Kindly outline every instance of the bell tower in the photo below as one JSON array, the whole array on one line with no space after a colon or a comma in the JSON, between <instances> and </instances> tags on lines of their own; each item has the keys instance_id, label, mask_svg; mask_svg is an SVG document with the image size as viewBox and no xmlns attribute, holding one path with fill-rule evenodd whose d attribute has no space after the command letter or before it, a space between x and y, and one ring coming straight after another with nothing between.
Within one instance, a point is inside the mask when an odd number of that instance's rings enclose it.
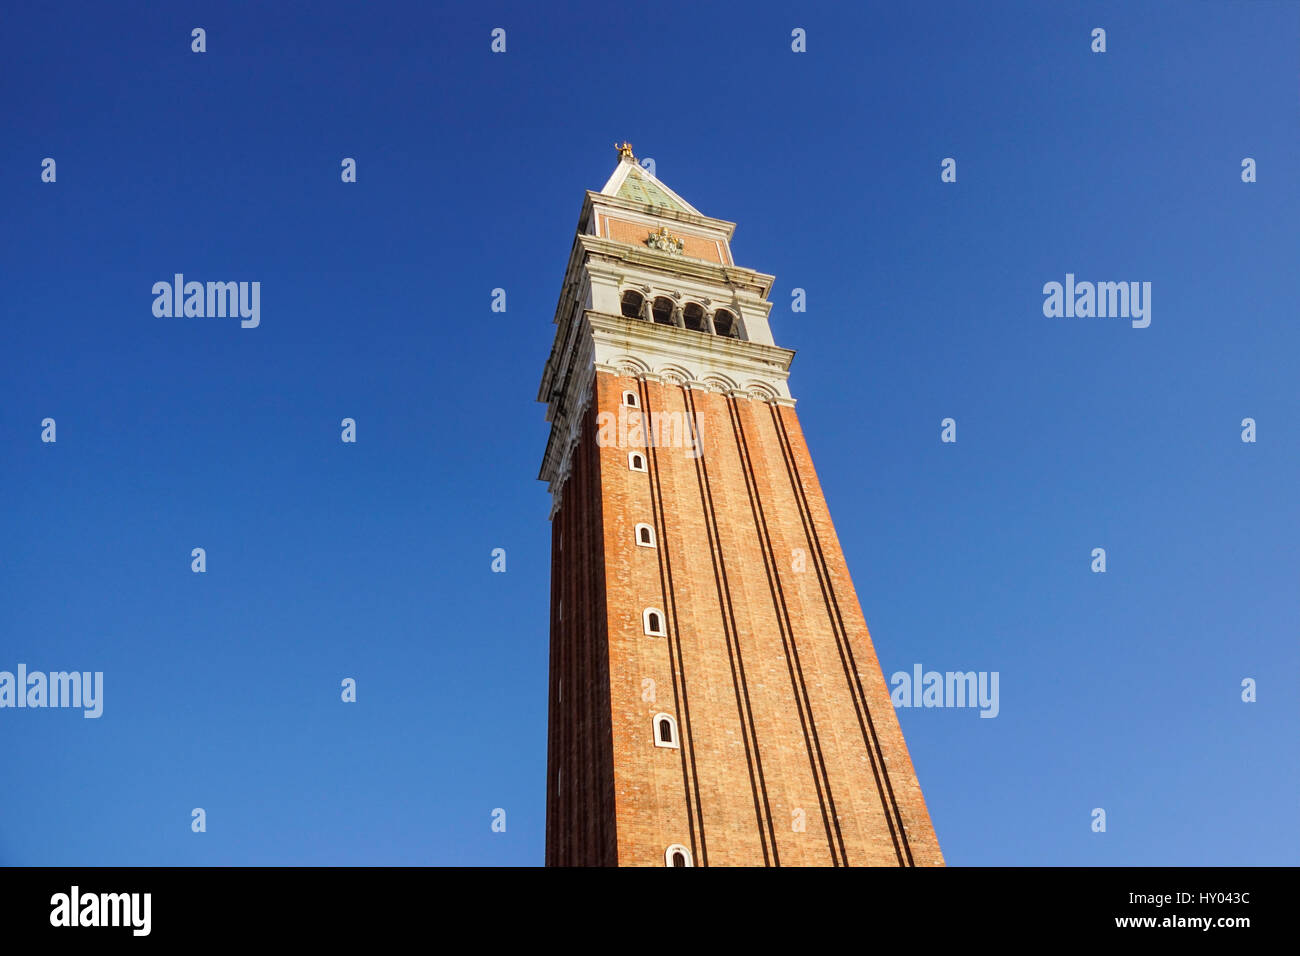
<instances>
[{"instance_id":1,"label":"bell tower","mask_svg":"<svg viewBox=\"0 0 1300 956\"><path fill-rule=\"evenodd\" d=\"M551 429L539 476L551 490L552 564L546 838L546 865L888 865L943 865L942 857L786 383L794 352L776 345L769 325L771 277L734 264L730 244L735 224L705 216L638 164L626 142L605 188L586 194L554 321L557 331L539 391Z\"/></svg>"}]
</instances>

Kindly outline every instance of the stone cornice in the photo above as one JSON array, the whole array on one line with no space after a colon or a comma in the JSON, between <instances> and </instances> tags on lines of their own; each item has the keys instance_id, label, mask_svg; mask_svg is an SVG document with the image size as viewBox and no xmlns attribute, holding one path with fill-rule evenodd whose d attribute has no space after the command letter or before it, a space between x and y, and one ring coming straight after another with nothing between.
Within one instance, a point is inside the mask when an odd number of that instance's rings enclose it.
<instances>
[{"instance_id":1,"label":"stone cornice","mask_svg":"<svg viewBox=\"0 0 1300 956\"><path fill-rule=\"evenodd\" d=\"M706 260L686 257L672 257L669 265L664 254L649 249L591 235L579 235L579 242L588 260L603 260L613 263L621 262L654 270L664 270L667 266L676 274L726 286L730 288L748 290L763 298L768 295L775 280L774 276L739 266L717 264Z\"/></svg>"},{"instance_id":2,"label":"stone cornice","mask_svg":"<svg viewBox=\"0 0 1300 956\"><path fill-rule=\"evenodd\" d=\"M561 353L548 363L547 382L552 383L550 395L540 399L548 403L547 417L552 426L539 474L552 492L554 515L570 468L572 449L581 436L582 419L591 400L594 375L599 372L668 382L774 404L793 405L786 381L795 352L778 346L740 340L586 309L565 336Z\"/></svg>"},{"instance_id":3,"label":"stone cornice","mask_svg":"<svg viewBox=\"0 0 1300 956\"><path fill-rule=\"evenodd\" d=\"M777 346L744 341L693 330L657 324L640 319L587 311L583 321L594 341L594 359L598 367L623 368L622 374L633 374L675 372L687 382L718 383L720 389L749 388L770 389L773 397L788 397L787 378L794 351Z\"/></svg>"},{"instance_id":4,"label":"stone cornice","mask_svg":"<svg viewBox=\"0 0 1300 956\"><path fill-rule=\"evenodd\" d=\"M665 255L616 241L587 234L579 234L575 240L566 271L566 276L553 321L557 328L557 334L540 383L537 401L547 402L554 385L562 354L568 346L571 330L566 327L574 318L583 299L583 285L587 272L600 272L611 275L620 275L620 265L662 273L665 267ZM710 263L706 261L673 257L672 270L675 275L710 285L721 286L763 301L769 293L775 277L742 267Z\"/></svg>"},{"instance_id":5,"label":"stone cornice","mask_svg":"<svg viewBox=\"0 0 1300 956\"><path fill-rule=\"evenodd\" d=\"M613 195L607 195L599 192L587 190L580 220L580 228L586 228L590 216L596 205L609 209L617 209L651 216L659 220L669 220L689 224L718 235L728 240L733 236L736 227L735 223L668 207L647 204Z\"/></svg>"},{"instance_id":6,"label":"stone cornice","mask_svg":"<svg viewBox=\"0 0 1300 956\"><path fill-rule=\"evenodd\" d=\"M551 426L538 478L547 482L553 498L552 517L558 507L584 418L598 372L649 379L776 404L794 405L786 382L794 352L774 345L768 321L773 276L750 269L661 251L595 234L596 214L625 215L630 222L644 221L650 229L661 223L682 224L683 230L729 242L736 224L680 209L651 205L610 194L587 191L554 316L555 336L539 385L538 401L547 404L546 417ZM674 301L674 324L667 325L619 314L628 291L638 291L650 301L661 295ZM716 311L726 309L740 338L686 328L681 315L688 302L705 308L705 325L713 330Z\"/></svg>"}]
</instances>

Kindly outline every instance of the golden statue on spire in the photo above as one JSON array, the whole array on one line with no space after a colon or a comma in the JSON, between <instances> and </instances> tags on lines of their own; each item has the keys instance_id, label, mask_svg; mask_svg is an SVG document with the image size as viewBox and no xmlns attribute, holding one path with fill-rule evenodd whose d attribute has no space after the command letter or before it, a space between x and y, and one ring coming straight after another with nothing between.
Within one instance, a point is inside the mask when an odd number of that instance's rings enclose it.
<instances>
[{"instance_id":1,"label":"golden statue on spire","mask_svg":"<svg viewBox=\"0 0 1300 956\"><path fill-rule=\"evenodd\" d=\"M614 147L618 150L620 161L626 159L636 163L636 158L633 153L632 145L625 141L620 144L616 143Z\"/></svg>"}]
</instances>

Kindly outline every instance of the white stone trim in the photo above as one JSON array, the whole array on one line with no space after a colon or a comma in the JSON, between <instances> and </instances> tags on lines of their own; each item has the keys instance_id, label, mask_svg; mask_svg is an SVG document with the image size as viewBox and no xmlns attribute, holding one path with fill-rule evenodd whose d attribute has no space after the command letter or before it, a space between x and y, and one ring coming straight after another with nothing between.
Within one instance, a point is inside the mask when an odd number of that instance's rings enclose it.
<instances>
[{"instance_id":1,"label":"white stone trim","mask_svg":"<svg viewBox=\"0 0 1300 956\"><path fill-rule=\"evenodd\" d=\"M655 746L665 748L680 749L680 736L676 720L672 715L660 712L654 715L652 719L652 738ZM671 736L667 742L660 737L660 721L666 721L670 724Z\"/></svg>"},{"instance_id":2,"label":"white stone trim","mask_svg":"<svg viewBox=\"0 0 1300 956\"><path fill-rule=\"evenodd\" d=\"M772 397L791 398L787 384L789 366L794 354L791 350L713 335L709 333L652 324L639 319L589 312L584 317L584 323L591 329L594 365L601 370L638 365L645 370L638 377L663 377L667 370L689 381L708 382L712 376L734 384L733 388L758 386L771 391Z\"/></svg>"},{"instance_id":3,"label":"white stone trim","mask_svg":"<svg viewBox=\"0 0 1300 956\"><path fill-rule=\"evenodd\" d=\"M787 384L789 366L795 354L790 350L615 315L586 311L575 324L571 349L563 366L570 386L550 402L552 430L540 477L548 482L553 499L551 517L558 511L562 489L571 469L571 451L578 441L597 372L700 389L744 399L794 406Z\"/></svg>"},{"instance_id":4,"label":"white stone trim","mask_svg":"<svg viewBox=\"0 0 1300 956\"><path fill-rule=\"evenodd\" d=\"M648 607L643 610L643 631L646 636L661 637L667 637L667 630L666 617L661 609L653 607ZM650 618L652 614L657 616L659 624L659 630L652 630Z\"/></svg>"},{"instance_id":5,"label":"white stone trim","mask_svg":"<svg viewBox=\"0 0 1300 956\"><path fill-rule=\"evenodd\" d=\"M666 848L665 853L665 865L670 868L673 867L672 857L677 853L681 853L684 858L686 867L694 867L693 858L689 849L683 845L679 844L673 844Z\"/></svg>"},{"instance_id":6,"label":"white stone trim","mask_svg":"<svg viewBox=\"0 0 1300 956\"><path fill-rule=\"evenodd\" d=\"M539 474L552 495L551 518L558 512L577 442L591 439L581 433L598 371L676 386L736 394L738 398L793 406L786 379L794 352L775 346L768 321L773 305L768 299L775 277L734 265L729 244L736 224L703 215L647 170L627 159L621 161L600 193L587 191L555 314L556 335L539 385L538 400L545 403L551 428ZM710 328L717 310L724 309L737 316L741 340L621 315L621 296L628 288L640 292L650 303L660 294L675 302L675 315L686 300L702 304ZM664 255L651 249L601 236L611 216L656 229L666 225L673 234L690 234L715 242L725 262L720 264L689 257ZM682 209L651 208L616 194L634 165L645 178L682 205Z\"/></svg>"}]
</instances>

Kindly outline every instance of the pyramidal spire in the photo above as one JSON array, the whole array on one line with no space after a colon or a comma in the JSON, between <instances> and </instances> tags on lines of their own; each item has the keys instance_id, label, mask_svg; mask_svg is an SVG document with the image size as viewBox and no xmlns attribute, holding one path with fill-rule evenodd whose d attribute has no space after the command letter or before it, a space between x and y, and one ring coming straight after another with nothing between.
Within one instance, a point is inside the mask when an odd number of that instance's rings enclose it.
<instances>
[{"instance_id":1,"label":"pyramidal spire","mask_svg":"<svg viewBox=\"0 0 1300 956\"><path fill-rule=\"evenodd\" d=\"M619 164L601 191L601 195L614 196L649 206L702 215L699 211L659 180L652 171L653 161L638 162L630 143L615 144L619 157Z\"/></svg>"}]
</instances>

